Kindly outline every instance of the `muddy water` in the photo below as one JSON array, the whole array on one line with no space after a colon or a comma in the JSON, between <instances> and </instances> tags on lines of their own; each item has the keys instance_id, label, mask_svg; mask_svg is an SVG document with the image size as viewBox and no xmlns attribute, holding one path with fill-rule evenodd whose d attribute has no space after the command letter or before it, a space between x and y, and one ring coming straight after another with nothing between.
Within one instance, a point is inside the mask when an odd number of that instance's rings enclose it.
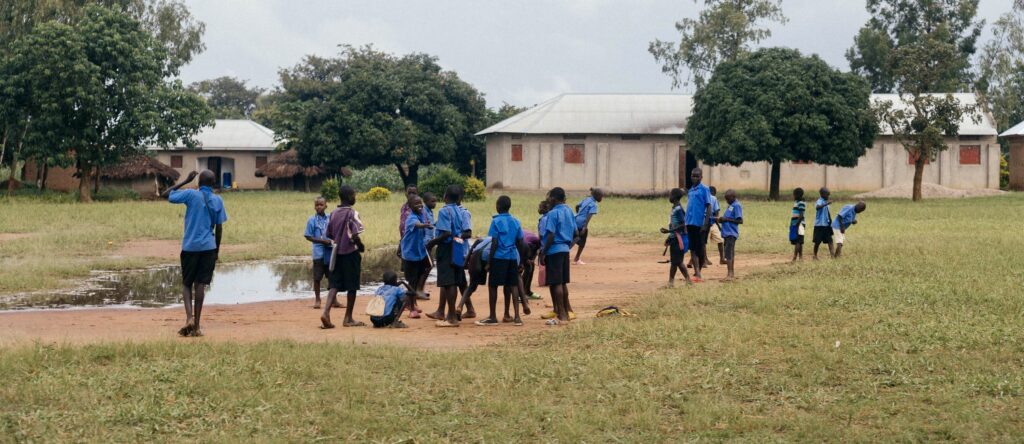
<instances>
[{"instance_id":1,"label":"muddy water","mask_svg":"<svg viewBox=\"0 0 1024 444\"><path fill-rule=\"evenodd\" d=\"M96 307L157 308L181 304L181 275L179 266L165 266L119 272L97 272L80 287L62 290L0 296L0 310L49 309L63 309ZM308 259L291 258L280 260L217 265L212 283L206 293L205 304L233 304L305 298L312 298L311 264ZM385 269L398 270L397 261L383 256L374 260L364 260L361 294L373 294ZM323 296L326 296L327 279L322 282Z\"/></svg>"}]
</instances>

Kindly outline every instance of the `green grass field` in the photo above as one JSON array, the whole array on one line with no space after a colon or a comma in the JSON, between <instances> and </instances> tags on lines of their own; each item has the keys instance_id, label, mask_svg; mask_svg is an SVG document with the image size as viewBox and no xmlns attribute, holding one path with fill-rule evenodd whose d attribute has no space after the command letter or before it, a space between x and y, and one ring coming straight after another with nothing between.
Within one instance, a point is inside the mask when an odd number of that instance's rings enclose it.
<instances>
[{"instance_id":1,"label":"green grass field","mask_svg":"<svg viewBox=\"0 0 1024 444\"><path fill-rule=\"evenodd\" d=\"M731 285L708 285L651 294L634 308L639 317L579 323L557 333L524 337L515 343L469 351L446 352L384 347L276 342L246 345L179 342L0 349L0 440L15 441L417 441L691 441L695 440L796 441L1019 441L1024 434L1024 280L1020 253L1024 248L1019 222L1024 216L1024 194L969 200L873 201L849 234L845 259L769 268ZM107 244L139 237L177 239L182 209L164 203L42 204L20 198L0 202L0 226L7 232L31 232L36 236L0 244L0 291L47 287L96 266L132 266L95 257ZM310 195L245 193L226 196L230 216L226 242L257 244L234 259L306 253L299 231L311 208ZM593 225L594 234L656 239L655 229L667 221L667 202L609 199ZM747 202L739 253L790 253L785 237L790 203ZM397 199L385 204L359 203L373 244L394 242ZM514 213L532 222L537 195L514 195ZM484 228L490 203L471 204L477 231Z\"/></svg>"}]
</instances>

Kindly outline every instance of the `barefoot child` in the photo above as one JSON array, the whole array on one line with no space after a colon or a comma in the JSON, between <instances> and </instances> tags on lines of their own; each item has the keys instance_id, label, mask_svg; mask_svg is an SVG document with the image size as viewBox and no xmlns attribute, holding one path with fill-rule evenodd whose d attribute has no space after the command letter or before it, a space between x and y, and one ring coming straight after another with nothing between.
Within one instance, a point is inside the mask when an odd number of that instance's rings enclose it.
<instances>
[{"instance_id":1,"label":"barefoot child","mask_svg":"<svg viewBox=\"0 0 1024 444\"><path fill-rule=\"evenodd\" d=\"M335 327L330 318L330 311L337 299L337 292L347 292L347 297L343 327L365 326L365 323L353 319L352 314L355 303L355 298L360 285L361 263L361 253L366 250L359 236L365 230L358 213L353 207L356 202L356 192L351 186L342 185L339 190L340 205L330 214L326 235L336 245L329 264L329 288L328 297L321 318L321 328L328 329Z\"/></svg>"},{"instance_id":2,"label":"barefoot child","mask_svg":"<svg viewBox=\"0 0 1024 444\"><path fill-rule=\"evenodd\" d=\"M408 217L411 210L408 203L408 198L414 195L418 195L418 189L415 184L411 184L406 187L406 200L400 209L399 234L400 236L404 234L405 230L405 223Z\"/></svg>"},{"instance_id":3,"label":"barefoot child","mask_svg":"<svg viewBox=\"0 0 1024 444\"><path fill-rule=\"evenodd\" d=\"M790 241L794 248L794 252L792 261L802 260L802 253L804 241L805 225L804 220L804 216L806 209L806 203L803 201L804 191L801 187L793 189L794 205L792 209L789 236Z\"/></svg>"},{"instance_id":4,"label":"barefoot child","mask_svg":"<svg viewBox=\"0 0 1024 444\"><path fill-rule=\"evenodd\" d=\"M691 261L693 265L694 272L693 283L703 282L701 271L704 267L705 247L705 238L711 224L712 200L709 188L701 183L703 171L699 168L694 168L691 172L692 187L688 191L686 214L686 228L689 244Z\"/></svg>"},{"instance_id":5,"label":"barefoot child","mask_svg":"<svg viewBox=\"0 0 1024 444\"><path fill-rule=\"evenodd\" d=\"M430 260L427 254L425 238L428 230L433 228L425 218L425 213L423 209L423 200L418 196L413 194L408 196L408 204L410 211L404 225L406 230L400 242L400 250L403 263L403 270L407 282L416 283L420 282L422 277L429 273L430 265ZM420 317L416 302L416 294L418 290L414 287L410 293L406 305L410 312L410 318L416 318Z\"/></svg>"},{"instance_id":6,"label":"barefoot child","mask_svg":"<svg viewBox=\"0 0 1024 444\"><path fill-rule=\"evenodd\" d=\"M221 197L214 194L212 188L215 184L215 175L210 170L203 170L199 175L199 189L180 190L181 187L191 182L197 175L194 170L180 183L165 191L164 195L170 203L187 205L184 220L184 232L180 257L183 288L182 293L187 323L177 332L182 336L203 336L200 323L206 288L211 282L216 263L218 258L222 235L222 224L227 221L227 215Z\"/></svg>"},{"instance_id":7,"label":"barefoot child","mask_svg":"<svg viewBox=\"0 0 1024 444\"><path fill-rule=\"evenodd\" d=\"M524 241L526 245L526 254L523 261L522 281L524 286L523 290L526 297L535 300L542 298L532 291L533 285L533 279L536 269L536 260L541 244L540 236L533 232L524 230Z\"/></svg>"},{"instance_id":8,"label":"barefoot child","mask_svg":"<svg viewBox=\"0 0 1024 444\"><path fill-rule=\"evenodd\" d=\"M383 284L376 290L375 294L384 297L385 301L385 316L370 316L370 318L373 328L408 328L405 324L401 322L400 318L403 308L403 304L410 299L415 300L410 296L414 291L407 282L400 282L396 273L389 270L383 274Z\"/></svg>"},{"instance_id":9,"label":"barefoot child","mask_svg":"<svg viewBox=\"0 0 1024 444\"><path fill-rule=\"evenodd\" d=\"M326 274L328 266L324 259L329 259L332 245L330 240L325 237L328 218L325 212L326 206L326 199L322 196L316 198L314 204L315 214L308 219L304 234L305 239L312 243L312 275L315 300L314 309L321 309L321 283ZM339 303L336 308L340 307Z\"/></svg>"},{"instance_id":10,"label":"barefoot child","mask_svg":"<svg viewBox=\"0 0 1024 444\"><path fill-rule=\"evenodd\" d=\"M470 254L466 264L469 277L468 287L463 293L456 312L459 313L460 319L471 319L476 317L475 309L471 301L471 297L480 285L486 285L487 281L487 265L491 251L491 247L492 238L490 236L479 238L471 245ZM462 311L465 306L465 312Z\"/></svg>"},{"instance_id":11,"label":"barefoot child","mask_svg":"<svg viewBox=\"0 0 1024 444\"><path fill-rule=\"evenodd\" d=\"M832 221L829 206L832 202L829 200L830 196L829 188L823 187L819 191L820 196L815 205L816 210L813 237L813 259L817 261L818 257L819 246L823 243L827 244L830 256L834 256L834 248L832 234Z\"/></svg>"},{"instance_id":12,"label":"barefoot child","mask_svg":"<svg viewBox=\"0 0 1024 444\"><path fill-rule=\"evenodd\" d=\"M457 314L456 298L460 288L466 287L466 279L464 269L464 259L455 257L460 254L463 247L464 239L459 235L465 231L463 214L458 205L462 192L461 186L455 185L448 185L444 198L446 204L439 212L435 226L436 232L436 237L428 242L428 250L436 246L437 286L441 288L440 304L438 312L426 315L434 319L438 319L435 325L439 327L458 327L459 321ZM446 315L444 311L446 304L448 309Z\"/></svg>"},{"instance_id":13,"label":"barefoot child","mask_svg":"<svg viewBox=\"0 0 1024 444\"><path fill-rule=\"evenodd\" d=\"M598 213L598 203L602 202L603 198L603 191L598 188L590 188L591 195L583 199L576 207L576 213L575 220L579 234L579 238L577 242L577 251L575 256L574 265L586 265L581 259L581 256L585 247L589 232L589 224L593 216Z\"/></svg>"},{"instance_id":14,"label":"barefoot child","mask_svg":"<svg viewBox=\"0 0 1024 444\"><path fill-rule=\"evenodd\" d=\"M669 235L666 242L670 250L670 269L668 287L674 287L675 277L677 270L681 271L687 284L690 284L690 278L684 263L684 256L687 251L688 244L686 235L685 212L680 202L684 194L683 190L679 188L675 188L671 190L669 200L672 205L672 209L670 215L670 222L668 228L662 228L661 233Z\"/></svg>"},{"instance_id":15,"label":"barefoot child","mask_svg":"<svg viewBox=\"0 0 1024 444\"><path fill-rule=\"evenodd\" d=\"M497 325L496 310L498 286L502 288L505 297L506 315L501 322L513 322L518 326L523 325L519 315L519 301L518 297L513 300L512 295L518 292L519 282L518 270L520 261L519 246L523 240L523 233L519 221L509 214L511 206L511 198L503 195L496 200L496 209L498 214L493 217L488 234L492 239L490 247L490 259L485 266L489 273L489 317L476 322L476 325L487 326ZM508 307L510 303L514 308L515 318L507 317Z\"/></svg>"},{"instance_id":16,"label":"barefoot child","mask_svg":"<svg viewBox=\"0 0 1024 444\"><path fill-rule=\"evenodd\" d=\"M721 209L719 200L717 197L717 188L711 185L709 189L711 196L712 213L708 233L706 245L716 245L719 253L719 264L726 264L723 251L723 240L717 219L720 215ZM707 248L705 248L704 265L706 267L712 263L708 257Z\"/></svg>"},{"instance_id":17,"label":"barefoot child","mask_svg":"<svg viewBox=\"0 0 1024 444\"><path fill-rule=\"evenodd\" d=\"M553 325L570 320L569 292L567 286L570 281L569 251L577 230L574 216L571 209L565 204L566 199L564 189L556 187L549 191L548 200L551 210L547 213L546 218L541 236L543 240L544 249L541 253L541 265L545 267L545 282L550 291L555 314L558 319L548 323Z\"/></svg>"},{"instance_id":18,"label":"barefoot child","mask_svg":"<svg viewBox=\"0 0 1024 444\"><path fill-rule=\"evenodd\" d=\"M435 222L435 215L434 210L437 204L437 198L432 192L423 192L422 197L424 204L424 214L426 222L432 226L426 231L424 239L424 244L428 243L435 235L435 230L433 226ZM421 277L419 282L409 283L415 287L417 299L430 300L430 295L425 290L428 277L430 272L434 265L431 256L430 266ZM428 257L430 257L429 250Z\"/></svg>"},{"instance_id":19,"label":"barefoot child","mask_svg":"<svg viewBox=\"0 0 1024 444\"><path fill-rule=\"evenodd\" d=\"M722 226L722 233L724 241L725 258L727 262L728 271L725 281L730 281L735 279L735 244L739 235L739 225L743 223L743 219L742 206L736 198L736 194L734 190L730 189L725 192L725 198L728 205L722 216L718 217L718 221Z\"/></svg>"},{"instance_id":20,"label":"barefoot child","mask_svg":"<svg viewBox=\"0 0 1024 444\"><path fill-rule=\"evenodd\" d=\"M845 232L852 225L857 223L856 218L857 214L866 210L866 203L861 201L854 205L847 205L842 208L832 222L833 235L836 245L834 258L840 258L845 240Z\"/></svg>"}]
</instances>

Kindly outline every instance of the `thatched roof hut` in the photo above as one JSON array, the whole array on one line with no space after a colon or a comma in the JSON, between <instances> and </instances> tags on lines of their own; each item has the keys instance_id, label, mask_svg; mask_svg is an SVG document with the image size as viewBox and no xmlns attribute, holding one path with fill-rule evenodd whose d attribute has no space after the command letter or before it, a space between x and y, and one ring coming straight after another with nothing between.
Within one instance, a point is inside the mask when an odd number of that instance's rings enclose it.
<instances>
[{"instance_id":1,"label":"thatched roof hut","mask_svg":"<svg viewBox=\"0 0 1024 444\"><path fill-rule=\"evenodd\" d=\"M179 172L155 158L144 154L131 157L118 164L104 167L100 169L100 177L105 186L130 188L136 191L142 198L155 198L168 186L173 184L180 176Z\"/></svg>"},{"instance_id":2,"label":"thatched roof hut","mask_svg":"<svg viewBox=\"0 0 1024 444\"><path fill-rule=\"evenodd\" d=\"M324 168L317 166L305 166L300 163L296 151L292 149L284 152L257 169L255 173L257 177L266 177L268 181L268 189L287 190L304 189L309 192L311 186L319 186L325 172Z\"/></svg>"}]
</instances>

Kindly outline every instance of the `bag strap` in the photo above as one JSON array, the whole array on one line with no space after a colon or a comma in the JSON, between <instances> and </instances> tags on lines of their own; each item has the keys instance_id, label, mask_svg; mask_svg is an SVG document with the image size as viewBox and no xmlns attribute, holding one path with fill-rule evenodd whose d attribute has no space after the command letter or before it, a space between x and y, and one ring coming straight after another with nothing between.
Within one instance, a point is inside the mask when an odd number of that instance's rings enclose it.
<instances>
[{"instance_id":1,"label":"bag strap","mask_svg":"<svg viewBox=\"0 0 1024 444\"><path fill-rule=\"evenodd\" d=\"M204 205L207 211L208 217L210 218L211 226L211 230L214 230L216 226L216 220L212 211L210 207L208 197L204 191L200 190L199 191L203 196L204 201Z\"/></svg>"}]
</instances>

